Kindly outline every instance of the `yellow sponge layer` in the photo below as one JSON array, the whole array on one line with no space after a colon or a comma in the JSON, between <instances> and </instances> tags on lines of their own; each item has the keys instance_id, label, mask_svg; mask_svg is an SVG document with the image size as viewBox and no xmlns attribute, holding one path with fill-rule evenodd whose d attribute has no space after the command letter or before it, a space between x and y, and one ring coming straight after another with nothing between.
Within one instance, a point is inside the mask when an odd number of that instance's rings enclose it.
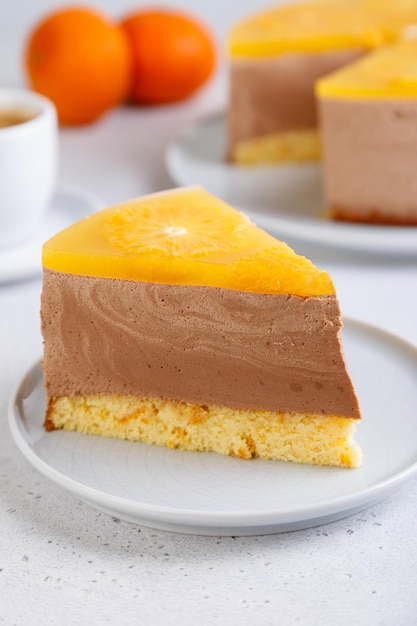
<instances>
[{"instance_id":1,"label":"yellow sponge layer","mask_svg":"<svg viewBox=\"0 0 417 626\"><path fill-rule=\"evenodd\" d=\"M234 144L230 156L230 160L240 165L253 165L269 163L278 163L287 162L300 163L310 161L317 161L320 157L320 145L319 134L316 129L304 129L300 130L294 130L271 134L266 136L238 142Z\"/></svg>"},{"instance_id":2,"label":"yellow sponge layer","mask_svg":"<svg viewBox=\"0 0 417 626\"><path fill-rule=\"evenodd\" d=\"M316 88L316 92L319 97L332 98L417 98L417 41L410 40L382 48L318 81Z\"/></svg>"},{"instance_id":3,"label":"yellow sponge layer","mask_svg":"<svg viewBox=\"0 0 417 626\"><path fill-rule=\"evenodd\" d=\"M59 398L49 404L46 421L47 429L63 429L108 437L137 441L185 450L204 452L215 452L245 459L258 458L322 465L356 468L361 465L361 451L353 440L356 420L337 416L323 416L240 410L157 399L143 400L127 396L80 396Z\"/></svg>"},{"instance_id":4,"label":"yellow sponge layer","mask_svg":"<svg viewBox=\"0 0 417 626\"><path fill-rule=\"evenodd\" d=\"M417 22L417 3L413 0L321 0L311 2L293 3L286 6L279 6L262 11L236 24L230 33L228 45L230 57L267 57L289 52L319 52L339 49L360 48L368 50L398 40L407 26Z\"/></svg>"},{"instance_id":5,"label":"yellow sponge layer","mask_svg":"<svg viewBox=\"0 0 417 626\"><path fill-rule=\"evenodd\" d=\"M156 283L207 286L269 294L289 294L303 297L334 294L334 288L329 275L316 267L313 263L253 224L246 216L198 186L153 194L95 213L60 232L44 244L42 258L44 268L61 272L96 277L122 279Z\"/></svg>"}]
</instances>

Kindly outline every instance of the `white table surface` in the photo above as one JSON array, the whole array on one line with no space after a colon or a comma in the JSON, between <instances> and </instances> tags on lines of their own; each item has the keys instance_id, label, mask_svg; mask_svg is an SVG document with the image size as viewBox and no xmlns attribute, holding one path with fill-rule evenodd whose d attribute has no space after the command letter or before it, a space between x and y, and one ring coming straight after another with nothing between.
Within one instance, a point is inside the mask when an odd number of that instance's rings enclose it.
<instances>
[{"instance_id":1,"label":"white table surface","mask_svg":"<svg viewBox=\"0 0 417 626\"><path fill-rule=\"evenodd\" d=\"M253 623L299 625L413 626L417 621L417 478L411 479L390 498L345 520L304 531L262 537L224 538L179 535L132 525L96 511L42 476L26 461L13 443L6 420L7 404L12 388L42 351L39 323L40 279L0 285L0 625L131 624L227 624L231 626ZM195 99L174 106L152 109L118 109L90 127L61 131L59 184L68 184L95 194L107 204L172 186L163 159L165 147L181 126L226 104L225 78L221 72ZM332 273L344 314L377 325L417 345L417 261L373 258L333 253L298 244L298 250ZM21 34L37 9L41 13L40 1L8 9L9 26L15 28L15 38L6 27L0 40L0 86L22 84L19 57ZM214 2L204 15L223 33L226 22L220 22L221 2Z\"/></svg>"}]
</instances>

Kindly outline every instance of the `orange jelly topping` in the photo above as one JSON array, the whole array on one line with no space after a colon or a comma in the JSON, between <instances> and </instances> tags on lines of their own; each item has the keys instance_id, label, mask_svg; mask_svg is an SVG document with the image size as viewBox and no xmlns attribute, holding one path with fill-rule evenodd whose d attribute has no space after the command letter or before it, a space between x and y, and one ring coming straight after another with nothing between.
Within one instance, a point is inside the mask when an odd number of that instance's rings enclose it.
<instances>
[{"instance_id":1,"label":"orange jelly topping","mask_svg":"<svg viewBox=\"0 0 417 626\"><path fill-rule=\"evenodd\" d=\"M88 276L170 284L209 286L266 294L290 294L304 297L334 294L334 288L329 275L319 269L308 259L295 253L288 245L276 239L252 223L245 215L198 186L153 194L94 213L57 234L44 244L42 258L44 268L61 272Z\"/></svg>"}]
</instances>

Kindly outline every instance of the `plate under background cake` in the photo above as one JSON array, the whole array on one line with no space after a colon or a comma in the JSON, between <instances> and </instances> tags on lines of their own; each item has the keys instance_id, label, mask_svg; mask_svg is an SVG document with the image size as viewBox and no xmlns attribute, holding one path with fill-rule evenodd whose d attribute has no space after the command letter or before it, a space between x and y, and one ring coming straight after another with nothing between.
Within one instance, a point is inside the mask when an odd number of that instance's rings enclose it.
<instances>
[{"instance_id":1,"label":"plate under background cake","mask_svg":"<svg viewBox=\"0 0 417 626\"><path fill-rule=\"evenodd\" d=\"M188 188L148 196L96 213L54 236L43 247L42 327L45 350L43 365L48 403L46 429L62 428L196 451L212 451L247 459L254 457L357 468L361 453L352 436L361 413L346 368L340 342L342 320L331 277L253 224L248 219L202 189Z\"/></svg>"}]
</instances>

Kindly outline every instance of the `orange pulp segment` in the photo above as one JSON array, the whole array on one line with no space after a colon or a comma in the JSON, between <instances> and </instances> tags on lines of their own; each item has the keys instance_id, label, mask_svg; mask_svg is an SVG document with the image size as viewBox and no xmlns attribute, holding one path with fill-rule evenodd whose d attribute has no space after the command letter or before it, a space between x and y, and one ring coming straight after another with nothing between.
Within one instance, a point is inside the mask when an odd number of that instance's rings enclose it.
<instances>
[{"instance_id":1,"label":"orange pulp segment","mask_svg":"<svg viewBox=\"0 0 417 626\"><path fill-rule=\"evenodd\" d=\"M195 285L216 287L267 294L290 294L304 297L334 294L334 287L328 274L318 269L313 263L253 224L247 217L200 187L190 187L149 195L94 213L57 234L44 244L42 258L44 268L71 274L169 284Z\"/></svg>"}]
</instances>

